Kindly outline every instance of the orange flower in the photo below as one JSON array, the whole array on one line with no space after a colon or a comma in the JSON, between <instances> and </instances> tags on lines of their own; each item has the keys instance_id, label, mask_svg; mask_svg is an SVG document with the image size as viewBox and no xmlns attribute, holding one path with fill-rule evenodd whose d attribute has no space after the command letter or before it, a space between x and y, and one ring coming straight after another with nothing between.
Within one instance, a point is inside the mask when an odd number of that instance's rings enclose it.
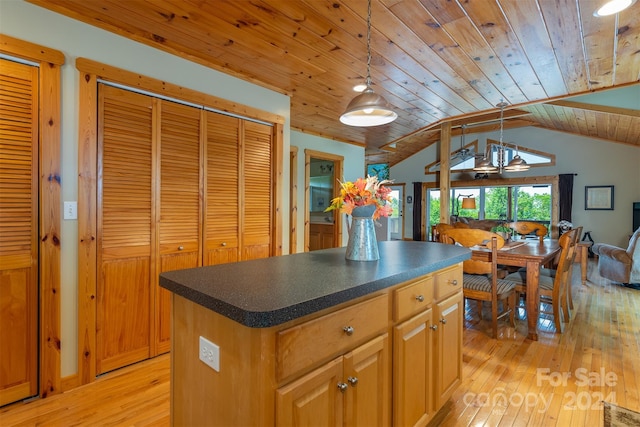
<instances>
[{"instance_id":1,"label":"orange flower","mask_svg":"<svg viewBox=\"0 0 640 427\"><path fill-rule=\"evenodd\" d=\"M343 213L351 214L354 208L369 205L376 204L376 209L372 218L376 219L382 216L389 216L392 212L391 199L390 195L391 189L383 185L394 182L389 180L378 181L377 176L369 176L365 179L360 177L354 182L344 182L337 181L341 184L340 196L333 199L330 206L324 211L327 212L338 209Z\"/></svg>"}]
</instances>

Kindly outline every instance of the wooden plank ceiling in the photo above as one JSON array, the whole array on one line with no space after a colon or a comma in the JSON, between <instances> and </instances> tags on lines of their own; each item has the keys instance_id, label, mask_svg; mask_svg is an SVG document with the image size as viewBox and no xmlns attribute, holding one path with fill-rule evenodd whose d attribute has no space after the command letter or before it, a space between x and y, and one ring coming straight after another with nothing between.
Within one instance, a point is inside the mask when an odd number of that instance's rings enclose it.
<instances>
[{"instance_id":1,"label":"wooden plank ceiling","mask_svg":"<svg viewBox=\"0 0 640 427\"><path fill-rule=\"evenodd\" d=\"M372 0L371 71L375 91L383 95L400 116L394 123L372 128L356 128L341 124L338 118L355 94L351 87L365 80L367 59L366 42L367 1L361 0L28 0L29 2L291 96L291 127L301 131L364 146L368 162L393 164L438 141L440 123L452 120L454 136L465 123L472 132L497 128L497 105L503 100L508 103L505 127L538 126L640 147L640 109L627 109L564 101L566 97L637 83L640 77L640 1L618 15L596 18L592 13L603 0Z\"/></svg>"}]
</instances>

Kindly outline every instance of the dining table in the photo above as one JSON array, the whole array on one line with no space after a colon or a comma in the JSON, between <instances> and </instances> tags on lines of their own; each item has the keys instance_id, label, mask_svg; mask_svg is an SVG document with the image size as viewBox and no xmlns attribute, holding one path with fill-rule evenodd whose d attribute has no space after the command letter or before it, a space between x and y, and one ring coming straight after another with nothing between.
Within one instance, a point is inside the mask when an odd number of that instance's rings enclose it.
<instances>
[{"instance_id":1,"label":"dining table","mask_svg":"<svg viewBox=\"0 0 640 427\"><path fill-rule=\"evenodd\" d=\"M538 341L538 332L537 328L540 302L539 285L540 269L545 265L551 263L562 250L557 239L545 239L541 242L537 239L515 239L507 242L498 252L497 263L501 265L521 267L526 267L526 307L528 328L527 333L527 339ZM481 247L472 248L472 259L490 261L491 250Z\"/></svg>"}]
</instances>

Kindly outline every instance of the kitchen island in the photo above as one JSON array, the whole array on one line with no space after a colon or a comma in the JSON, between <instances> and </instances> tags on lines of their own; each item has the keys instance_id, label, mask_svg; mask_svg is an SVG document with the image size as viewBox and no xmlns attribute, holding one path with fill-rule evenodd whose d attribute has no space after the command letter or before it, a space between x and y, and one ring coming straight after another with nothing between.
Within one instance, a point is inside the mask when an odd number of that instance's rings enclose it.
<instances>
[{"instance_id":1,"label":"kitchen island","mask_svg":"<svg viewBox=\"0 0 640 427\"><path fill-rule=\"evenodd\" d=\"M470 258L471 252L465 248L428 242L391 241L379 243L380 261L362 262L344 260L345 247L250 261L162 273L159 285L173 292L172 305L171 415L172 425L343 425L425 425L460 383L462 328L462 261Z\"/></svg>"}]
</instances>

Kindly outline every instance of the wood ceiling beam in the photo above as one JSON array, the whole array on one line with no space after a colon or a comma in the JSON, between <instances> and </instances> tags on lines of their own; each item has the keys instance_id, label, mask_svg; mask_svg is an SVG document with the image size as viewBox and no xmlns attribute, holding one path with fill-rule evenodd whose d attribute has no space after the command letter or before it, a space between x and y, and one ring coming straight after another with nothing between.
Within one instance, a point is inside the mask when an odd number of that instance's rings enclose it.
<instances>
[{"instance_id":1,"label":"wood ceiling beam","mask_svg":"<svg viewBox=\"0 0 640 427\"><path fill-rule=\"evenodd\" d=\"M555 106L573 109L577 109L602 113L636 117L640 117L640 110L593 104L570 101L564 101L561 100L544 103L547 105Z\"/></svg>"}]
</instances>

